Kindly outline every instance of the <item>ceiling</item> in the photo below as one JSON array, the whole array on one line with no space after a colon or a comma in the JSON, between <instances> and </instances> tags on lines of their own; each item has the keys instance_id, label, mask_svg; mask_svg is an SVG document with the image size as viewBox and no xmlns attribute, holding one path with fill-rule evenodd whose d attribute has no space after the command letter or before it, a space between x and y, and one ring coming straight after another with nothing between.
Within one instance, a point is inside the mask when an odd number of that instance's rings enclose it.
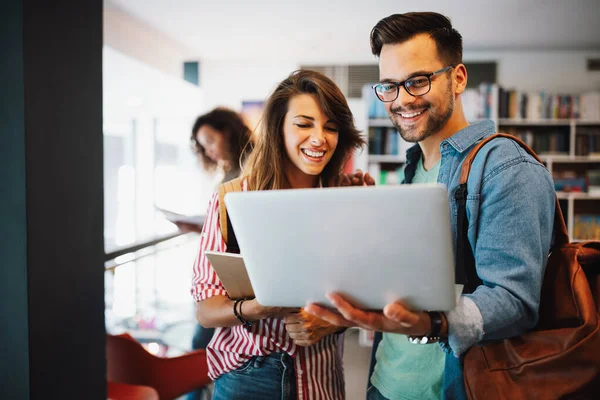
<instances>
[{"instance_id":1,"label":"ceiling","mask_svg":"<svg viewBox=\"0 0 600 400\"><path fill-rule=\"evenodd\" d=\"M600 0L422 0L418 2L398 0L253 0L107 0L107 7L115 6L155 28L191 49L199 59L228 60L289 58L302 62L335 62L339 60L373 60L368 41L370 30L380 19L391 14L412 11L437 11L449 16L457 30L463 35L465 51L486 50L600 50Z\"/></svg>"}]
</instances>

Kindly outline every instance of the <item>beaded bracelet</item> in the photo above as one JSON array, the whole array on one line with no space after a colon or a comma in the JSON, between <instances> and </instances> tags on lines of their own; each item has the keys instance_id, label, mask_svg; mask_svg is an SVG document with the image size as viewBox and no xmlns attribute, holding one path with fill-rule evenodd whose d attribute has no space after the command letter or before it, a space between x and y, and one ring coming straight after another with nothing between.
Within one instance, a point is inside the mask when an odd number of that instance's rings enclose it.
<instances>
[{"instance_id":1,"label":"beaded bracelet","mask_svg":"<svg viewBox=\"0 0 600 400\"><path fill-rule=\"evenodd\" d=\"M241 322L243 326L249 327L253 324L252 323L251 321L247 321L243 316L241 312L241 309L242 303L246 300L248 299L244 298L239 298L241 299L236 299L233 305L233 312L237 319ZM239 312L238 309L238 303L239 305Z\"/></svg>"}]
</instances>

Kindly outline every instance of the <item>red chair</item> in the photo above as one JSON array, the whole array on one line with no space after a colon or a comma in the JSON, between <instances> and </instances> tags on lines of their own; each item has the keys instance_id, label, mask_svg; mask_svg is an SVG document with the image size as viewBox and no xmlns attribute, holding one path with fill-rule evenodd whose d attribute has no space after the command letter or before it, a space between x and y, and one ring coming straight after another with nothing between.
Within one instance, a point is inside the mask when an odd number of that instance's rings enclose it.
<instances>
[{"instance_id":1,"label":"red chair","mask_svg":"<svg viewBox=\"0 0 600 400\"><path fill-rule=\"evenodd\" d=\"M107 334L106 350L107 358L107 379L109 383L120 383L124 384L151 387L157 392L160 400L168 400L176 398L195 389L203 387L210 382L205 350L196 350L177 357L163 358L152 355L128 334L116 335ZM140 397L144 399L153 397ZM114 397L115 400L120 398Z\"/></svg>"},{"instance_id":2,"label":"red chair","mask_svg":"<svg viewBox=\"0 0 600 400\"><path fill-rule=\"evenodd\" d=\"M108 382L108 400L159 400L159 396L156 390L147 386L131 385L113 382Z\"/></svg>"}]
</instances>

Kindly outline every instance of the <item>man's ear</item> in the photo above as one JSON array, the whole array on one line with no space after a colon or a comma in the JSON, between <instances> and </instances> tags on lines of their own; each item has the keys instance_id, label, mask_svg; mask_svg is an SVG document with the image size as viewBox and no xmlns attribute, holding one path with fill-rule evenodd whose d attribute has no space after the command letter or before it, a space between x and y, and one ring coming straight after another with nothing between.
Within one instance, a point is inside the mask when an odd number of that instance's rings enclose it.
<instances>
[{"instance_id":1,"label":"man's ear","mask_svg":"<svg viewBox=\"0 0 600 400\"><path fill-rule=\"evenodd\" d=\"M460 94L464 92L466 88L467 84L468 77L466 68L463 64L459 64L454 68L455 70L454 76L455 76L454 80L456 84L455 94Z\"/></svg>"}]
</instances>

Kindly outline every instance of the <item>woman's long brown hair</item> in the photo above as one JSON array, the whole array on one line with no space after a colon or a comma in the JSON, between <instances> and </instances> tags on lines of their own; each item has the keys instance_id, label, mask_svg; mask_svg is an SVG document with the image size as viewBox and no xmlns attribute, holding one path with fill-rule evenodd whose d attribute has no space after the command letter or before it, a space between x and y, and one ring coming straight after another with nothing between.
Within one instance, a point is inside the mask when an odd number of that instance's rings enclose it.
<instances>
[{"instance_id":1,"label":"woman's long brown hair","mask_svg":"<svg viewBox=\"0 0 600 400\"><path fill-rule=\"evenodd\" d=\"M297 95L304 94L314 95L324 114L336 123L339 129L338 144L332 157L321 173L321 180L324 186L335 186L346 162L352 154L353 150L364 145L364 140L355 126L352 113L343 94L332 80L317 72L305 70L300 70L292 72L285 80L281 82L267 100L259 127L257 143L248 158L242 176L247 179L248 187L252 190L261 190L282 189L289 186L284 171L284 157L288 157L285 149L283 135L283 126L290 99Z\"/></svg>"}]
</instances>

